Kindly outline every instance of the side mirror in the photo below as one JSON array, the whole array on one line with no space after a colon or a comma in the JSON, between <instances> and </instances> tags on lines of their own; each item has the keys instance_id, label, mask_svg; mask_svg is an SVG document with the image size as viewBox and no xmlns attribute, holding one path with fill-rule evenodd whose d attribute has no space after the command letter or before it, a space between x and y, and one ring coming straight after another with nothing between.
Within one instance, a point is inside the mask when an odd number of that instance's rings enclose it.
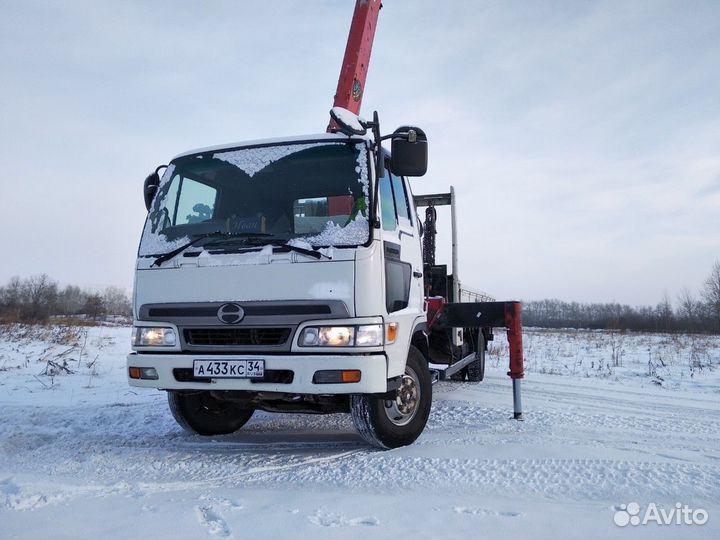
<instances>
[{"instance_id":1,"label":"side mirror","mask_svg":"<svg viewBox=\"0 0 720 540\"><path fill-rule=\"evenodd\" d=\"M151 174L145 179L143 192L145 205L147 210L149 211L155 196L159 187L160 179L158 172L159 168L155 172Z\"/></svg>"},{"instance_id":2,"label":"side mirror","mask_svg":"<svg viewBox=\"0 0 720 540\"><path fill-rule=\"evenodd\" d=\"M427 138L424 132L420 128L408 126L399 127L392 135L391 140L391 161L390 166L393 173L399 176L423 176L427 170Z\"/></svg>"}]
</instances>

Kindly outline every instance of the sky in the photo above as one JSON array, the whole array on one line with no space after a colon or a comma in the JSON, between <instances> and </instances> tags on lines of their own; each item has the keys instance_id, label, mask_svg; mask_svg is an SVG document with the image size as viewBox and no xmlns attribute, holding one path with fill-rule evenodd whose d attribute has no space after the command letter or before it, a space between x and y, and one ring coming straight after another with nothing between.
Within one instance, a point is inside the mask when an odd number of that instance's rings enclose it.
<instances>
[{"instance_id":1,"label":"sky","mask_svg":"<svg viewBox=\"0 0 720 540\"><path fill-rule=\"evenodd\" d=\"M429 174L411 181L414 193L442 192L454 185L458 200L459 276L465 284L504 299L542 299L655 304L667 293L672 300L684 287L697 291L720 255L720 1L461 1L386 0L380 14L362 109L367 118L377 109L385 133L407 123L423 127L429 138ZM3 233L0 284L12 277L47 273L60 282L95 288L116 285L131 289L137 247L146 212L142 197L143 179L156 167L185 150L236 141L325 131L354 6L351 0L117 2L4 0L0 28L0 229ZM449 220L440 213L439 258L449 259Z\"/></svg>"}]
</instances>

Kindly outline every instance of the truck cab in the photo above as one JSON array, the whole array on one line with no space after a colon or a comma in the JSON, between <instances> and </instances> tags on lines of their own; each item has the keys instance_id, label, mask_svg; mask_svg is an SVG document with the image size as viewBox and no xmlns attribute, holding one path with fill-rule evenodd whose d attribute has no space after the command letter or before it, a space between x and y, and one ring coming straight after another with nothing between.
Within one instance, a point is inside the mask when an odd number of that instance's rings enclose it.
<instances>
[{"instance_id":1,"label":"truck cab","mask_svg":"<svg viewBox=\"0 0 720 540\"><path fill-rule=\"evenodd\" d=\"M148 212L138 251L134 292L133 350L127 358L129 384L166 390L172 414L184 428L204 436L234 432L247 422L255 410L317 413L350 412L363 439L378 447L391 448L412 443L423 430L430 411L432 387L427 358L428 347L421 232L408 176L425 172L428 147L422 129L402 128L393 134L393 154L381 147L378 127L372 135L351 127L342 132L225 145L186 152L172 159L160 177L159 170L146 181L145 196Z\"/></svg>"}]
</instances>

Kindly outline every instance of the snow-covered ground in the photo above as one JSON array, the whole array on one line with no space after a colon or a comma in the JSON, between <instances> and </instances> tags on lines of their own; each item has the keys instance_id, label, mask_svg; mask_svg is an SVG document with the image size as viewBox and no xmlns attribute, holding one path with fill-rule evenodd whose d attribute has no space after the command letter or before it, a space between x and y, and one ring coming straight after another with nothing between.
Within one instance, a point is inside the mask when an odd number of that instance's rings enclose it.
<instances>
[{"instance_id":1,"label":"snow-covered ground","mask_svg":"<svg viewBox=\"0 0 720 540\"><path fill-rule=\"evenodd\" d=\"M496 336L484 383L438 383L434 388L434 406L426 431L413 446L385 452L366 448L345 415L317 416L256 414L244 429L231 436L204 438L183 433L169 414L163 392L132 389L125 382L125 358L129 341L129 328L53 329L0 327L0 538L193 538L216 537L267 538L707 538L720 536L720 338L534 330L526 332L527 374L524 385L525 422L510 421L512 400L503 335ZM651 502L668 512L677 502L709 512L705 525L615 525L615 512L633 501L644 511Z\"/></svg>"}]
</instances>

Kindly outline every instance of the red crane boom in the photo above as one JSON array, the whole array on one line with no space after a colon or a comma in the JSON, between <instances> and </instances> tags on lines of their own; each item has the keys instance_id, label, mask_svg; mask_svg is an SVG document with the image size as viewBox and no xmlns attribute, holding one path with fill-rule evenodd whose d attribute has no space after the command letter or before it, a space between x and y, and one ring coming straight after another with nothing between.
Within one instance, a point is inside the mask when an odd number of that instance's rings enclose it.
<instances>
[{"instance_id":1,"label":"red crane boom","mask_svg":"<svg viewBox=\"0 0 720 540\"><path fill-rule=\"evenodd\" d=\"M333 106L342 107L354 113L359 115L364 90L378 17L382 5L380 0L357 0L353 16L334 100ZM328 131L332 128L332 123L328 127Z\"/></svg>"}]
</instances>

